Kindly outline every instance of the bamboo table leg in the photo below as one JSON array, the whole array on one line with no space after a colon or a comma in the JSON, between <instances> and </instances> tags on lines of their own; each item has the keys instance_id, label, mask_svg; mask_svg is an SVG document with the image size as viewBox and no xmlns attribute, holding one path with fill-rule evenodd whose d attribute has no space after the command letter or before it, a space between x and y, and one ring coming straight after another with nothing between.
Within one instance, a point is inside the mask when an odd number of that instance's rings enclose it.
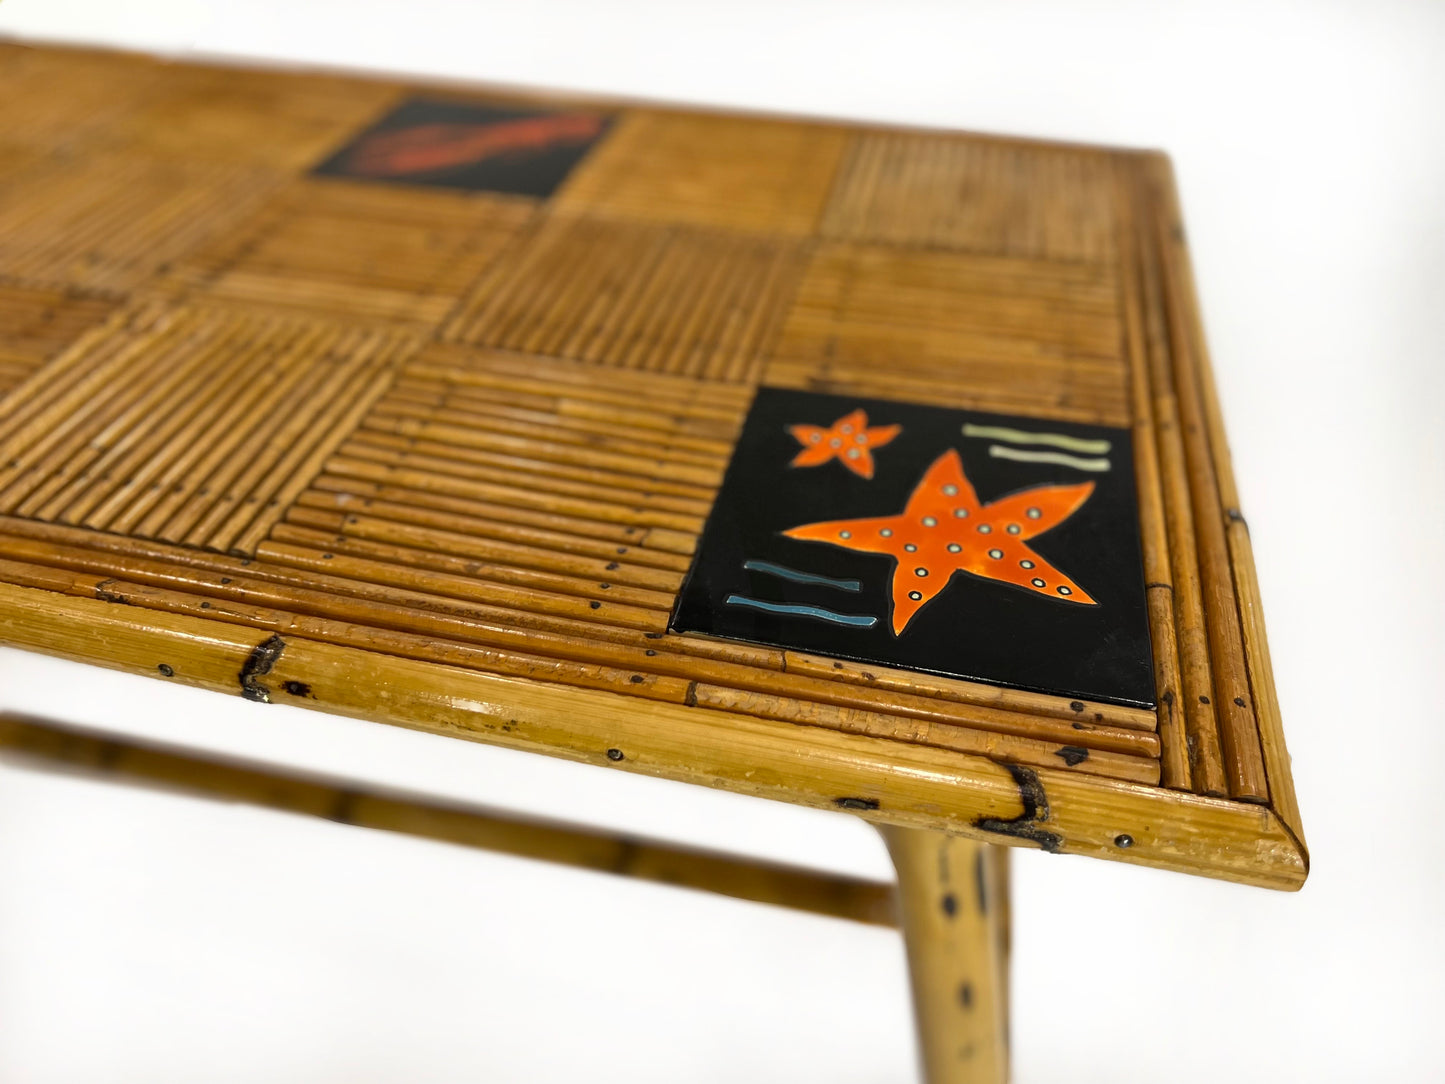
<instances>
[{"instance_id":1,"label":"bamboo table leg","mask_svg":"<svg viewBox=\"0 0 1445 1084\"><path fill-rule=\"evenodd\" d=\"M901 922L907 953L924 1076L926 1084L1004 1084L1008 1074L1008 913L1006 849L935 831L880 827L897 872Z\"/></svg>"}]
</instances>

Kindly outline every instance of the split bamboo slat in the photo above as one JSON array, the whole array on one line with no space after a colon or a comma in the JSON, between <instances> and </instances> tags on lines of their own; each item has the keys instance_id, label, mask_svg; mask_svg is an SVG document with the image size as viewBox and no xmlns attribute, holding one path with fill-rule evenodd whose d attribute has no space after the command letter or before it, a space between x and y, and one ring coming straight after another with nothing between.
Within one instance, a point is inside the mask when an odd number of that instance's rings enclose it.
<instances>
[{"instance_id":1,"label":"split bamboo slat","mask_svg":"<svg viewBox=\"0 0 1445 1084\"><path fill-rule=\"evenodd\" d=\"M1153 155L1014 140L585 103L607 126L549 197L313 174L313 169L405 101L423 99L544 110L552 99L344 77L170 64L124 55L12 46L0 55L0 426L0 641L270 702L282 701L856 814L879 823L1294 888L1308 868L1272 683L1256 579L1207 362L1171 178ZM1132 429L1158 711L1094 703L668 631L668 621L756 389L761 385L915 401Z\"/></svg>"},{"instance_id":2,"label":"split bamboo slat","mask_svg":"<svg viewBox=\"0 0 1445 1084\"><path fill-rule=\"evenodd\" d=\"M1161 743L1161 775L1164 785L1180 789L1192 788L1194 759L1183 713L1180 662L1173 577L1161 476L1160 426L1156 421L1142 309L1142 285L1134 261L1124 261L1125 272L1121 280L1121 306L1124 310L1127 351L1130 361L1136 479L1140 511L1141 543L1156 682L1157 728ZM1132 195L1126 173L1120 179L1123 195L1120 204L1120 252L1138 251Z\"/></svg>"},{"instance_id":3,"label":"split bamboo slat","mask_svg":"<svg viewBox=\"0 0 1445 1084\"><path fill-rule=\"evenodd\" d=\"M1243 672L1248 676L1266 777L1261 784L1251 745L1245 740L1244 754L1251 758L1245 769L1254 777L1256 790L1266 788L1270 804L1303 845L1303 829L1293 781L1266 638L1252 548L1235 480L1186 245L1182 213L1170 163L1161 154L1147 158L1148 173L1158 205L1157 221L1164 261L1171 267L1176 281L1175 311L1194 366L1184 366L1184 377L1196 379L1204 437L1199 444L1211 457L1219 504L1217 510L1226 526L1229 568L1232 573L1243 642ZM1233 637L1232 614L1231 625L1225 636Z\"/></svg>"}]
</instances>

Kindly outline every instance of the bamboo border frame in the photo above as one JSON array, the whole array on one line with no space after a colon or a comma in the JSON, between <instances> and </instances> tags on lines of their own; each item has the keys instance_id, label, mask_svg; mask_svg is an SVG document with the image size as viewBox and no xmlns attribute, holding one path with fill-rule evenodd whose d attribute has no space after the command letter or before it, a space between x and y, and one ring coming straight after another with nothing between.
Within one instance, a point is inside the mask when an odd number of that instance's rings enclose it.
<instances>
[{"instance_id":1,"label":"bamboo border frame","mask_svg":"<svg viewBox=\"0 0 1445 1084\"><path fill-rule=\"evenodd\" d=\"M1234 480L1184 234L1177 188L1168 157L1158 151L1119 154L1116 195L1121 211L1122 297L1134 393L1137 466L1159 694L1159 728L1163 785L1271 806L1304 848L1260 606L1258 580ZM1173 558L1171 570L1159 556L1167 552Z\"/></svg>"},{"instance_id":2,"label":"bamboo border frame","mask_svg":"<svg viewBox=\"0 0 1445 1084\"><path fill-rule=\"evenodd\" d=\"M263 702L288 701L325 711L819 808L847 811L876 823L942 830L991 843L1039 846L1053 853L1079 854L1287 890L1299 888L1307 874L1307 857L1294 835L1268 807L1045 769L1006 765L981 757L698 707L638 701L623 695L500 676L257 631L226 622L151 611L139 622L125 605L0 584L0 642L120 670L155 676L164 664L170 680Z\"/></svg>"}]
</instances>

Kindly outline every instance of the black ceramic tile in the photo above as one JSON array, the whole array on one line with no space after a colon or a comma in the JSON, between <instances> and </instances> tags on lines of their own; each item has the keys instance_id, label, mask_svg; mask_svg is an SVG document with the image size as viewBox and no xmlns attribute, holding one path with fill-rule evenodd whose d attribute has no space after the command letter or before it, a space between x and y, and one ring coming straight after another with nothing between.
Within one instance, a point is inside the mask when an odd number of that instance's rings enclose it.
<instances>
[{"instance_id":1,"label":"black ceramic tile","mask_svg":"<svg viewBox=\"0 0 1445 1084\"><path fill-rule=\"evenodd\" d=\"M462 103L411 99L368 128L314 170L318 174L409 184L544 197L550 196L604 132L609 122L604 114L583 110L541 111L494 108Z\"/></svg>"},{"instance_id":2,"label":"black ceramic tile","mask_svg":"<svg viewBox=\"0 0 1445 1084\"><path fill-rule=\"evenodd\" d=\"M673 616L673 629L1067 696L1148 707L1155 701L1129 432L1125 430L764 387L756 395Z\"/></svg>"}]
</instances>

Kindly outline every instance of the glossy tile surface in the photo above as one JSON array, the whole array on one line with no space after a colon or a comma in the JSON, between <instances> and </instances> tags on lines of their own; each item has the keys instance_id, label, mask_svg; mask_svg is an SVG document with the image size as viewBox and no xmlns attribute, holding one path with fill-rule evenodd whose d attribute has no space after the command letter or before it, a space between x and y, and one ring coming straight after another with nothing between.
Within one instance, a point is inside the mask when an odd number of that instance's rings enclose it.
<instances>
[{"instance_id":1,"label":"glossy tile surface","mask_svg":"<svg viewBox=\"0 0 1445 1084\"><path fill-rule=\"evenodd\" d=\"M463 103L413 99L403 103L317 166L316 174L539 197L550 196L609 126L607 115L589 110L534 111L485 107Z\"/></svg>"},{"instance_id":2,"label":"glossy tile surface","mask_svg":"<svg viewBox=\"0 0 1445 1084\"><path fill-rule=\"evenodd\" d=\"M763 387L754 401L672 620L673 629L1088 699L1152 707L1154 693L1129 432L1121 429Z\"/></svg>"}]
</instances>

